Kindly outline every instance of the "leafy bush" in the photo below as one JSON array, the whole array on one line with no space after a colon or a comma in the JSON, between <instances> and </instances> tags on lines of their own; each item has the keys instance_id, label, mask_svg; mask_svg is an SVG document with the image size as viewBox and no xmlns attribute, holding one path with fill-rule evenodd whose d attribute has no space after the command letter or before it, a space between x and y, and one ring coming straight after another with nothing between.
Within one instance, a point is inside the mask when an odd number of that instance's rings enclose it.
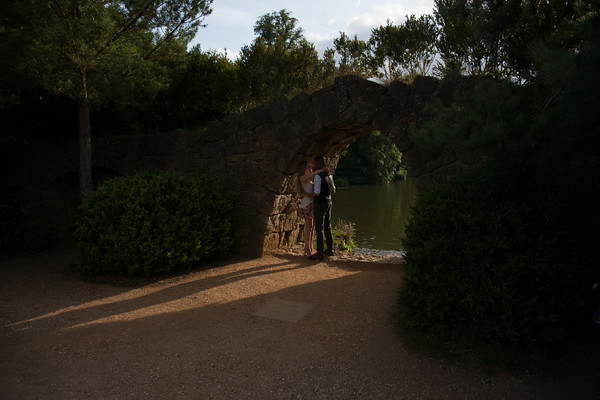
<instances>
[{"instance_id":1,"label":"leafy bush","mask_svg":"<svg viewBox=\"0 0 600 400\"><path fill-rule=\"evenodd\" d=\"M332 234L334 238L334 247L342 251L350 251L357 246L354 241L354 227L353 223L349 221L347 222L340 219L336 224L332 226Z\"/></svg>"},{"instance_id":2,"label":"leafy bush","mask_svg":"<svg viewBox=\"0 0 600 400\"><path fill-rule=\"evenodd\" d=\"M539 178L529 183L529 190L511 190L478 171L473 170L440 184L422 194L414 208L412 217L407 225L405 244L406 255L405 276L398 298L400 324L412 332L418 332L438 342L451 341L464 343L519 347L523 346L541 348L557 343L587 320L585 290L589 287L590 265L580 253L575 233L578 227L563 223L570 205L560 191L552 191L552 180Z\"/></svg>"},{"instance_id":3,"label":"leafy bush","mask_svg":"<svg viewBox=\"0 0 600 400\"><path fill-rule=\"evenodd\" d=\"M333 247L340 251L350 251L357 246L354 241L354 224L349 221L347 222L340 219L337 223L332 225ZM313 239L313 247L316 248L317 246L316 234Z\"/></svg>"},{"instance_id":4,"label":"leafy bush","mask_svg":"<svg viewBox=\"0 0 600 400\"><path fill-rule=\"evenodd\" d=\"M136 275L140 274L149 275L170 272L178 264L226 255L232 244L232 223L231 218L232 202L224 197L212 181L207 178L196 178L184 177L172 172L154 172L116 178L104 183L90 196L77 221L76 234L81 255L81 269L88 274L110 273Z\"/></svg>"}]
</instances>

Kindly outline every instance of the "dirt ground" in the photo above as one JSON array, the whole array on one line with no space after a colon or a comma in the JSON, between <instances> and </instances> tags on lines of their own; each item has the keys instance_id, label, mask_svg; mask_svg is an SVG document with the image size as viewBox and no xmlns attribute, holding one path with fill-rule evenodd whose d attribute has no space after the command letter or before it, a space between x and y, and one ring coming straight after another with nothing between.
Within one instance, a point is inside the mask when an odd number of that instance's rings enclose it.
<instances>
[{"instance_id":1,"label":"dirt ground","mask_svg":"<svg viewBox=\"0 0 600 400\"><path fill-rule=\"evenodd\" d=\"M181 276L145 283L91 281L78 274L75 267L78 258L75 249L66 247L32 255L0 259L0 400L48 399L452 399L594 399L600 399L600 372L544 377L486 373L476 368L459 366L413 353L403 343L392 324L397 289L401 286L402 266L395 263L365 262L336 258L317 262L293 254L265 256L259 259L235 259ZM263 306L275 299L311 304L313 308L298 322L290 322L253 315Z\"/></svg>"}]
</instances>

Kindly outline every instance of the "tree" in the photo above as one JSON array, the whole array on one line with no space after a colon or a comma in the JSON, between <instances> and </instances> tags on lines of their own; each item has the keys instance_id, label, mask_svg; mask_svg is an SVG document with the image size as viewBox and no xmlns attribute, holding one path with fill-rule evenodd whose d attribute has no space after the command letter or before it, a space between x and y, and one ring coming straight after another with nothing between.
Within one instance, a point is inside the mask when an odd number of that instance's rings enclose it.
<instances>
[{"instance_id":1,"label":"tree","mask_svg":"<svg viewBox=\"0 0 600 400\"><path fill-rule=\"evenodd\" d=\"M437 66L438 73L444 74L452 70L456 70L462 73L473 74L480 74L485 67L482 67L484 54L481 43L477 41L473 24L473 16L466 1L448 0L436 0L434 12L437 24L441 28L439 44L439 50L443 62Z\"/></svg>"},{"instance_id":2,"label":"tree","mask_svg":"<svg viewBox=\"0 0 600 400\"><path fill-rule=\"evenodd\" d=\"M254 32L258 37L262 39L267 46L271 46L282 45L285 50L290 50L299 44L303 40L302 29L296 27L297 19L291 16L289 12L283 9L278 12L273 12L261 16L254 26Z\"/></svg>"},{"instance_id":3,"label":"tree","mask_svg":"<svg viewBox=\"0 0 600 400\"><path fill-rule=\"evenodd\" d=\"M332 84L337 74L336 62L335 57L335 50L328 48L324 51L323 58L321 64L322 68L323 84Z\"/></svg>"},{"instance_id":4,"label":"tree","mask_svg":"<svg viewBox=\"0 0 600 400\"><path fill-rule=\"evenodd\" d=\"M433 62L434 58L437 53L438 29L435 24L434 18L430 15L424 15L417 18L413 15L407 17L403 25L408 33L407 48L407 64L410 73L415 73L421 75L427 75Z\"/></svg>"},{"instance_id":5,"label":"tree","mask_svg":"<svg viewBox=\"0 0 600 400\"><path fill-rule=\"evenodd\" d=\"M111 98L122 96L130 91L142 89L150 91L155 90L163 84L161 77L162 67L153 60L160 54L165 57L174 48L185 48L186 43L191 39L206 15L210 14L212 0L129 0L125 1L95 0L78 1L72 0L54 0L40 1L12 1L19 15L18 22L30 32L26 56L22 66L27 69L29 76L49 91L66 96L77 106L79 123L80 189L82 204L92 191L92 179L90 109L105 102Z\"/></svg>"},{"instance_id":6,"label":"tree","mask_svg":"<svg viewBox=\"0 0 600 400\"><path fill-rule=\"evenodd\" d=\"M195 128L204 125L213 120L221 118L228 114L239 110L243 87L239 83L238 65L227 58L225 54L213 51L203 52L199 46L195 46L186 55L182 64L176 66L169 73L171 80L169 87L159 93L150 112L159 116L153 122L160 124L161 130L168 130L183 127Z\"/></svg>"},{"instance_id":7,"label":"tree","mask_svg":"<svg viewBox=\"0 0 600 400\"><path fill-rule=\"evenodd\" d=\"M538 185L547 184L547 200L557 200L565 216L565 224L578 229L577 242L591 245L586 251L597 254L590 243L598 239L596 217L593 224L591 214L596 215L599 172L597 152L600 145L600 116L597 111L600 105L597 94L600 89L600 81L598 77L600 42L600 14L596 14L594 20L582 23L572 36L573 41L580 44L577 49L552 49L541 43L531 55L541 67L538 74L527 86L507 83L497 90L481 89L467 100L434 110L437 117L427 122L410 136L424 156L433 159L448 151L471 168L479 167L485 171L489 181L495 182L510 196L534 197L533 190L539 190Z\"/></svg>"},{"instance_id":8,"label":"tree","mask_svg":"<svg viewBox=\"0 0 600 400\"><path fill-rule=\"evenodd\" d=\"M340 36L334 40L334 44L335 52L340 56L339 63L337 70L337 75L344 75L353 74L364 78L368 78L372 76L370 69L367 64L366 56L367 44L365 41L358 39L356 34L352 40L344 32L340 32Z\"/></svg>"},{"instance_id":9,"label":"tree","mask_svg":"<svg viewBox=\"0 0 600 400\"><path fill-rule=\"evenodd\" d=\"M367 54L368 63L373 70L378 71L379 78L386 83L399 79L410 80L417 74L426 75L429 71L435 55L437 39L437 30L432 17L427 14L418 18L414 16L406 16L406 21L400 25L394 25L388 20L386 25L373 29L368 43Z\"/></svg>"},{"instance_id":10,"label":"tree","mask_svg":"<svg viewBox=\"0 0 600 400\"><path fill-rule=\"evenodd\" d=\"M242 79L249 90L247 104L253 105L270 101L280 95L291 95L319 87L327 78L325 74L327 63L321 62L313 44L307 41L302 34L301 28L296 28L297 20L291 16L285 9L281 11L263 15L257 22L254 29L257 36L252 44L244 46L241 50L241 55L238 61Z\"/></svg>"},{"instance_id":11,"label":"tree","mask_svg":"<svg viewBox=\"0 0 600 400\"><path fill-rule=\"evenodd\" d=\"M368 63L371 68L376 71L379 78L385 83L389 83L402 77L402 67L404 64L404 57L405 39L404 34L398 26L394 26L388 19L386 26L381 26L372 30L368 45Z\"/></svg>"},{"instance_id":12,"label":"tree","mask_svg":"<svg viewBox=\"0 0 600 400\"><path fill-rule=\"evenodd\" d=\"M475 1L455 0L435 0L434 16L440 29L440 54L443 62L436 68L442 74L454 69L466 74L489 75L499 78L511 78L517 80L531 81L540 68L532 56L531 48L540 41L550 48L564 47L574 28L587 19L586 14L597 12L597 5L576 0L551 0L547 1L527 0L479 0Z\"/></svg>"}]
</instances>

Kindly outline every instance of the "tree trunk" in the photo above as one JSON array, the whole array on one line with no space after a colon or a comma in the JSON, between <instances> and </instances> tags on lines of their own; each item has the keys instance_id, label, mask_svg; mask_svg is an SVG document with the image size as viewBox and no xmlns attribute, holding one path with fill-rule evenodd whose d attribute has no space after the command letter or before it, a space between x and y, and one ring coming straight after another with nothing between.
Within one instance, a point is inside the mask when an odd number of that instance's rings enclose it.
<instances>
[{"instance_id":1,"label":"tree trunk","mask_svg":"<svg viewBox=\"0 0 600 400\"><path fill-rule=\"evenodd\" d=\"M80 100L78 103L79 135L79 170L80 198L81 204L84 205L87 199L93 190L92 175L91 136L90 115L90 110L88 102L85 100Z\"/></svg>"}]
</instances>

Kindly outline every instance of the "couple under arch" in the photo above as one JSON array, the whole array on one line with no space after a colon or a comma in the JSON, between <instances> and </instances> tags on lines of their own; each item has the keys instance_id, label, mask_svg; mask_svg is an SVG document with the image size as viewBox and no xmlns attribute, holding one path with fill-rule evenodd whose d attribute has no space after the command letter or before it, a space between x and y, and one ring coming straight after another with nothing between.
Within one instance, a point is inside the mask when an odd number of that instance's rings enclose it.
<instances>
[{"instance_id":1,"label":"couple under arch","mask_svg":"<svg viewBox=\"0 0 600 400\"><path fill-rule=\"evenodd\" d=\"M299 190L303 195L298 214L305 220L304 237L304 248L306 255L309 259L317 259L322 260L324 255L333 256L333 237L331 227L331 222L332 200L331 195L335 193L336 189L332 176L329 172L325 164L325 160L322 156L318 156L313 160L306 161L302 164L299 179ZM317 246L316 252L313 248L313 239L316 232ZM323 248L326 243L326 250Z\"/></svg>"}]
</instances>

